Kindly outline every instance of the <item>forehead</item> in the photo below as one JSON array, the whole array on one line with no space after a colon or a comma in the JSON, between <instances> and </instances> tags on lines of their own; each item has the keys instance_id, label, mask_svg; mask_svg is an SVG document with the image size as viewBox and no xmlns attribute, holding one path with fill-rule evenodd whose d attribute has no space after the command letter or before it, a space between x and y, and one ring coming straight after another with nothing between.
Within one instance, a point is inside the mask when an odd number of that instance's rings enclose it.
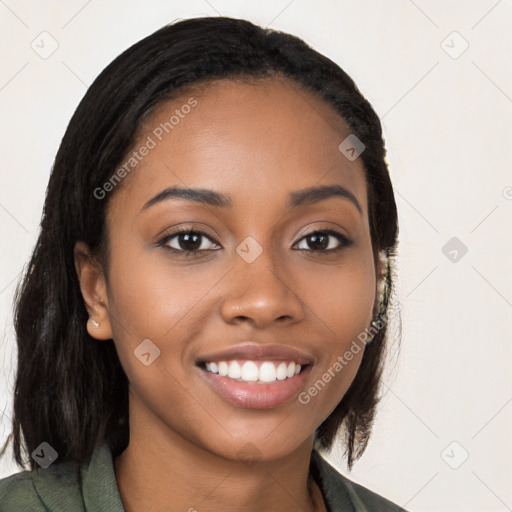
<instances>
[{"instance_id":1,"label":"forehead","mask_svg":"<svg viewBox=\"0 0 512 512\"><path fill-rule=\"evenodd\" d=\"M358 199L365 214L367 209L366 189L364 168L360 158L350 162L339 149L339 145L351 133L348 125L330 105L293 81L279 78L245 80L224 79L183 89L178 97L159 103L139 126L133 152L145 146L151 147L122 182L116 202L130 194L130 204L140 209L148 198L168 186L199 187L221 191L233 197L233 202L242 205L255 200L266 201L298 189L318 185L338 183L348 188Z\"/></svg>"}]
</instances>

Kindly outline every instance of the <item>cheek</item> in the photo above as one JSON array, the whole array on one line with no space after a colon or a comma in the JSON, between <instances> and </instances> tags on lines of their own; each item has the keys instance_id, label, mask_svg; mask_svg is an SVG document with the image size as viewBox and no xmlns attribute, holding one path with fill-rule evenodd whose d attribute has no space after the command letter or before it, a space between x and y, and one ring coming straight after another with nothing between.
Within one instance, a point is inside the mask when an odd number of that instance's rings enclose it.
<instances>
[{"instance_id":1,"label":"cheek","mask_svg":"<svg viewBox=\"0 0 512 512\"><path fill-rule=\"evenodd\" d=\"M136 392L146 396L145 401L164 399L165 393L153 390L173 389L173 400L179 402L178 395L188 378L191 341L200 337L205 328L205 319L209 317L213 308L212 297L215 286L226 272L220 265L195 265L171 264L164 258L150 258L142 252L118 250L112 257L109 303L113 335L121 363ZM142 351L143 342L158 356L151 365L146 367L137 356Z\"/></svg>"},{"instance_id":2,"label":"cheek","mask_svg":"<svg viewBox=\"0 0 512 512\"><path fill-rule=\"evenodd\" d=\"M372 318L372 314L375 298L375 272L372 262L364 259L355 257L345 265L334 270L330 268L319 269L311 275L306 289L310 306L312 311L325 326L333 342L345 340L358 335L361 330L369 326Z\"/></svg>"},{"instance_id":3,"label":"cheek","mask_svg":"<svg viewBox=\"0 0 512 512\"><path fill-rule=\"evenodd\" d=\"M187 315L201 302L206 290L211 289L222 274L214 270L205 271L206 267L171 264L161 257L152 257L143 251L120 254L125 251L119 251L116 256L112 255L112 273L110 277L111 296L109 300L110 309L114 322L118 324L117 333L122 338L128 336L132 338L160 338L176 326L186 322Z\"/></svg>"},{"instance_id":4,"label":"cheek","mask_svg":"<svg viewBox=\"0 0 512 512\"><path fill-rule=\"evenodd\" d=\"M141 407L155 412L165 423L172 424L177 418L189 428L202 424L201 411L191 407L191 395L188 389L188 370L183 363L188 349L189 342L200 330L202 325L198 318L206 314L202 300L206 291L218 281L213 275L176 265L163 264L140 253L119 250L112 257L109 303L114 341L119 358L130 383L130 392L135 398L136 407L142 417Z\"/></svg>"},{"instance_id":5,"label":"cheek","mask_svg":"<svg viewBox=\"0 0 512 512\"><path fill-rule=\"evenodd\" d=\"M311 286L310 304L314 305L314 314L324 336L323 350L319 353L320 361L312 379L312 385L297 398L314 416L325 418L332 412L349 388L359 369L364 351L366 333L371 323L375 294L375 274L373 264L370 260L359 259L346 268L323 278L317 275L315 279L315 286Z\"/></svg>"}]
</instances>

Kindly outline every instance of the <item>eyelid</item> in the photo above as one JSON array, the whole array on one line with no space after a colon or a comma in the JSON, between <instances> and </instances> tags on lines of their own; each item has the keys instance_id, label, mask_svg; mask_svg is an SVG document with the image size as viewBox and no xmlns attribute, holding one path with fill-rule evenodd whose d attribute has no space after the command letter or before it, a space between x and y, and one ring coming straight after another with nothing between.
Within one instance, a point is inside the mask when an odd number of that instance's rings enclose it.
<instances>
[{"instance_id":1,"label":"eyelid","mask_svg":"<svg viewBox=\"0 0 512 512\"><path fill-rule=\"evenodd\" d=\"M156 242L156 246L166 246L168 242L181 234L186 234L193 233L201 236L208 239L212 243L222 248L221 244L214 240L212 236L206 232L201 229L197 228L193 226L182 226L166 233ZM186 251L168 247L172 251L185 253L188 252L193 252L195 251ZM195 252L205 252L204 248L203 250L196 250ZM213 250L219 250L217 249L210 249Z\"/></svg>"},{"instance_id":2,"label":"eyelid","mask_svg":"<svg viewBox=\"0 0 512 512\"><path fill-rule=\"evenodd\" d=\"M311 224L317 224L315 223L311 223L301 230L299 232L296 236L298 241L307 236L319 232L334 234L338 235L347 239L347 240L351 240L348 234L344 233L341 227L335 227L327 226L319 227L316 225L311 229Z\"/></svg>"}]
</instances>

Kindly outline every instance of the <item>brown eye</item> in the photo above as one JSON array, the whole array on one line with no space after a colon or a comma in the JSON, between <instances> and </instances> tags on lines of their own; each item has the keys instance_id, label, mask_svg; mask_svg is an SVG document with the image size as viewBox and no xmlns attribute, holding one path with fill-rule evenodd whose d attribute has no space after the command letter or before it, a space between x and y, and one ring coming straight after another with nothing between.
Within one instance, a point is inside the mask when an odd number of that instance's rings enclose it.
<instances>
[{"instance_id":1,"label":"brown eye","mask_svg":"<svg viewBox=\"0 0 512 512\"><path fill-rule=\"evenodd\" d=\"M328 254L338 252L351 245L353 243L346 236L334 230L329 229L327 230L318 230L308 234L301 239L302 247L298 250L308 250L317 253L326 253Z\"/></svg>"},{"instance_id":2,"label":"brown eye","mask_svg":"<svg viewBox=\"0 0 512 512\"><path fill-rule=\"evenodd\" d=\"M176 253L183 253L183 255L196 254L196 253L216 249L211 247L211 245L217 246L207 234L201 231L188 229L181 229L167 235L158 242L158 246L162 246Z\"/></svg>"}]
</instances>

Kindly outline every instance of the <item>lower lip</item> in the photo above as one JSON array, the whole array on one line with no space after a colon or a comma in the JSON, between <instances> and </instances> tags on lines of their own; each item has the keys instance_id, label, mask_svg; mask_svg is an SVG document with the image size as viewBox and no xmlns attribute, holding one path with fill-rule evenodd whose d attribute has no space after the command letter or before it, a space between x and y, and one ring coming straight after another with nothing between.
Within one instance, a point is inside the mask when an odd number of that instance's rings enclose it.
<instances>
[{"instance_id":1,"label":"lower lip","mask_svg":"<svg viewBox=\"0 0 512 512\"><path fill-rule=\"evenodd\" d=\"M309 364L299 374L281 381L277 380L271 383L246 383L237 381L228 377L224 377L201 368L199 369L213 389L223 398L229 402L241 408L260 409L269 409L277 407L285 403L298 393L303 386L311 367Z\"/></svg>"}]
</instances>

